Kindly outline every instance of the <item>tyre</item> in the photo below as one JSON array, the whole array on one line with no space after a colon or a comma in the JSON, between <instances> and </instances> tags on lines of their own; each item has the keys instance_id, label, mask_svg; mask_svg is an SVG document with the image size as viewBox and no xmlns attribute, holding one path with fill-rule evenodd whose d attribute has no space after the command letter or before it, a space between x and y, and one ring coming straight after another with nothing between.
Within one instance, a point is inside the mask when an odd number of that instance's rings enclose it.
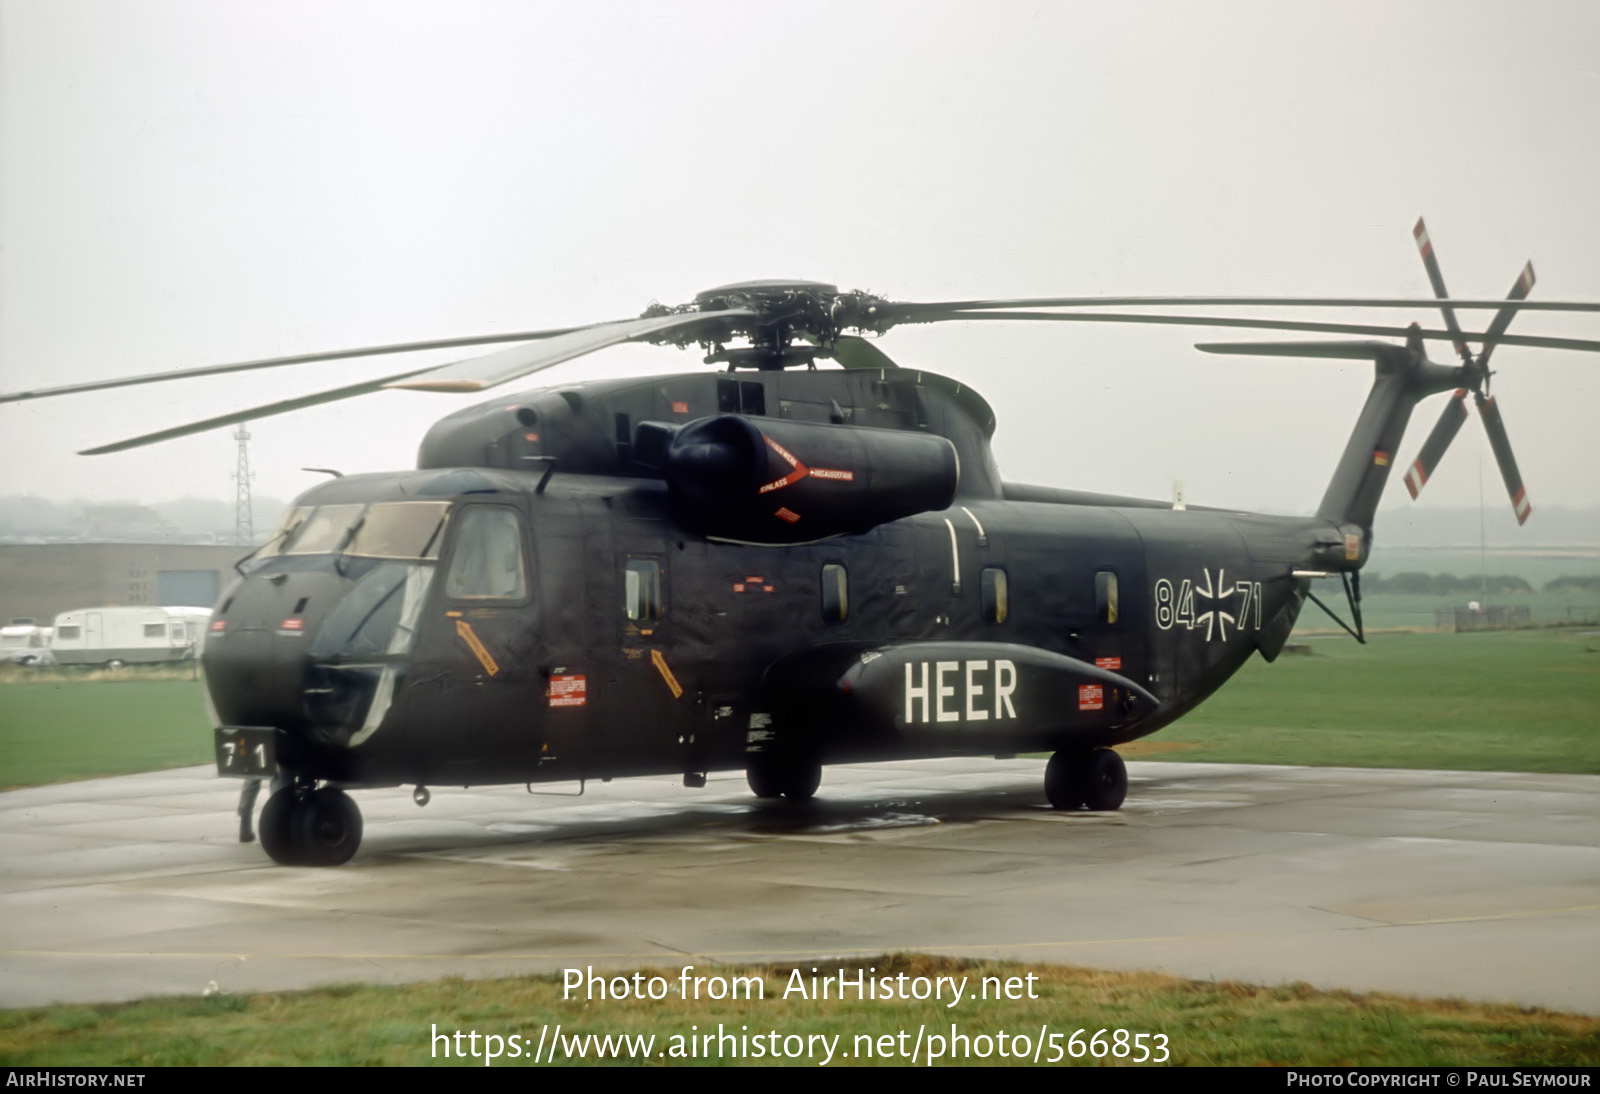
<instances>
[{"instance_id":1,"label":"tyre","mask_svg":"<svg viewBox=\"0 0 1600 1094\"><path fill-rule=\"evenodd\" d=\"M1082 754L1057 751L1051 757L1045 770L1044 787L1047 799L1053 808L1059 810L1073 810L1083 807L1084 801L1075 778L1085 759Z\"/></svg>"},{"instance_id":2,"label":"tyre","mask_svg":"<svg viewBox=\"0 0 1600 1094\"><path fill-rule=\"evenodd\" d=\"M300 798L290 818L289 830L299 864L315 866L334 866L348 862L359 846L362 835L362 817L354 801L342 790L324 788L307 793Z\"/></svg>"},{"instance_id":3,"label":"tyre","mask_svg":"<svg viewBox=\"0 0 1600 1094\"><path fill-rule=\"evenodd\" d=\"M115 671L119 670L125 667L125 662L119 659L111 659L105 663L104 667L108 670Z\"/></svg>"},{"instance_id":4,"label":"tyre","mask_svg":"<svg viewBox=\"0 0 1600 1094\"><path fill-rule=\"evenodd\" d=\"M771 762L761 755L751 756L747 769L747 782L752 793L757 797L763 799L774 799L782 797L783 793L781 776L774 768Z\"/></svg>"},{"instance_id":5,"label":"tyre","mask_svg":"<svg viewBox=\"0 0 1600 1094\"><path fill-rule=\"evenodd\" d=\"M1080 782L1079 787L1083 803L1090 811L1113 811L1120 808L1126 798L1127 782L1125 764L1117 753L1108 748L1099 748L1090 753L1079 769Z\"/></svg>"},{"instance_id":6,"label":"tyre","mask_svg":"<svg viewBox=\"0 0 1600 1094\"><path fill-rule=\"evenodd\" d=\"M822 770L820 762L813 760L801 760L797 759L792 764L788 772L783 791L784 796L794 802L808 801L815 795L820 785Z\"/></svg>"},{"instance_id":7,"label":"tyre","mask_svg":"<svg viewBox=\"0 0 1600 1094\"><path fill-rule=\"evenodd\" d=\"M296 854L291 831L291 823L301 797L293 787L284 787L272 793L262 810L257 826L257 834L262 847L272 860L282 865L292 866L301 864Z\"/></svg>"},{"instance_id":8,"label":"tyre","mask_svg":"<svg viewBox=\"0 0 1600 1094\"><path fill-rule=\"evenodd\" d=\"M806 801L813 797L820 785L821 765L815 760L792 757L782 757L770 754L758 754L751 757L747 772L747 781L753 794L762 799L786 798L794 802Z\"/></svg>"}]
</instances>

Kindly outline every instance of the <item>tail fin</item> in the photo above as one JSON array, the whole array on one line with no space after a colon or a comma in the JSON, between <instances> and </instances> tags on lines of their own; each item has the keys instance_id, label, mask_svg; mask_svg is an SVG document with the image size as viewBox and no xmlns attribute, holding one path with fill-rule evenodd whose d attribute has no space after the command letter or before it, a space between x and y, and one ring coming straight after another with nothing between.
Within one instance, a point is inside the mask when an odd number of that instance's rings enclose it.
<instances>
[{"instance_id":1,"label":"tail fin","mask_svg":"<svg viewBox=\"0 0 1600 1094\"><path fill-rule=\"evenodd\" d=\"M1462 369L1439 365L1427 360L1420 335L1414 330L1403 346L1378 341L1205 344L1197 348L1216 353L1355 359L1372 359L1375 364L1375 378L1366 401L1316 513L1319 517L1341 524L1358 524L1370 541L1372 522L1413 409L1421 399L1462 385Z\"/></svg>"}]
</instances>

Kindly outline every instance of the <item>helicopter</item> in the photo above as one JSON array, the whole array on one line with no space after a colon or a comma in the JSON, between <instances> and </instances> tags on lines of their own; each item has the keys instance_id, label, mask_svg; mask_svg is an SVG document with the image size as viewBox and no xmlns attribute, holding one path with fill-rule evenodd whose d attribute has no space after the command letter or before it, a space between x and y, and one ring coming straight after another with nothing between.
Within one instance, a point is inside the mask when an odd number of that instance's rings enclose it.
<instances>
[{"instance_id":1,"label":"helicopter","mask_svg":"<svg viewBox=\"0 0 1600 1094\"><path fill-rule=\"evenodd\" d=\"M1508 334L1519 310L1600 312L1600 302L1530 302L1531 263L1504 300L1451 299L1422 221L1414 229L1434 298L1098 297L902 302L813 281L749 281L710 290L681 306L652 305L639 317L589 325L245 361L0 396L0 402L360 356L512 342L511 347L170 428L87 450L101 454L389 388L479 392L624 341L699 348L720 371L569 383L495 398L444 417L423 437L415 469L331 477L296 498L274 534L242 561L214 609L201 656L219 775L246 779L245 818L262 779L273 783L258 824L263 850L280 865L333 866L349 861L362 841L362 818L349 789L412 785L419 806L437 785L529 784L668 774L702 787L709 772L742 769L755 796L801 803L817 793L825 765L893 759L1048 752L1043 793L1056 810L1118 810L1127 795L1127 771L1115 748L1170 725L1213 693L1254 654L1275 660L1309 599L1364 642L1359 575L1371 552L1373 518L1413 409L1427 396L1455 391L1404 479L1415 498L1476 403L1519 522L1531 511L1490 384L1489 358L1500 344L1600 351L1600 340ZM977 390L941 375L898 366L870 339L900 325L952 321L1133 322L1370 336L1362 340L1201 343L1204 352L1372 360L1374 382L1314 516L1273 516L1005 481L990 448L996 415ZM1441 329L1104 308L1283 306L1442 309ZM1496 312L1481 334L1463 331L1456 309ZM1319 581L1342 589L1349 621L1313 591ZM1460 364L1429 361L1425 341L1452 342Z\"/></svg>"}]
</instances>

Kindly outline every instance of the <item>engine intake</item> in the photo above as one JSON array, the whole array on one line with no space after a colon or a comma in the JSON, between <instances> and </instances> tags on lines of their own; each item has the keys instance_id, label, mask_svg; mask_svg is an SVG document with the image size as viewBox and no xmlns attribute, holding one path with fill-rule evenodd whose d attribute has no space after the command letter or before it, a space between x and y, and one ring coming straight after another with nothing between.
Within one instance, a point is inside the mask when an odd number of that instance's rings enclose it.
<instances>
[{"instance_id":1,"label":"engine intake","mask_svg":"<svg viewBox=\"0 0 1600 1094\"><path fill-rule=\"evenodd\" d=\"M711 537L758 543L796 543L863 531L916 513L946 509L953 501L959 480L959 460L954 446L944 437L883 429L719 415L677 426L653 421L639 424L632 447L636 461L661 471L669 485L676 516L687 528Z\"/></svg>"}]
</instances>

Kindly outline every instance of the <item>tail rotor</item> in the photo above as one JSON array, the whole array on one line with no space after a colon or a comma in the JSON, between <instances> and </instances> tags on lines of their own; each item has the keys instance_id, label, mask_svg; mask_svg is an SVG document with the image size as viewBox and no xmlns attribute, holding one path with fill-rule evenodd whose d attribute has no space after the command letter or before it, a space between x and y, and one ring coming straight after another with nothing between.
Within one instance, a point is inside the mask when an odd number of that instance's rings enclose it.
<instances>
[{"instance_id":1,"label":"tail rotor","mask_svg":"<svg viewBox=\"0 0 1600 1094\"><path fill-rule=\"evenodd\" d=\"M1467 417L1465 399L1469 390L1472 394L1519 524L1526 522L1531 510L1499 407L1489 392L1490 372L1487 361L1535 282L1532 264L1527 263L1482 338L1482 350L1474 357L1454 313L1425 223L1420 217L1413 232L1435 295L1443 302L1440 306L1448 330L1455 336L1454 345L1462 361L1463 386L1454 393L1405 477L1406 488L1415 500Z\"/></svg>"}]
</instances>

